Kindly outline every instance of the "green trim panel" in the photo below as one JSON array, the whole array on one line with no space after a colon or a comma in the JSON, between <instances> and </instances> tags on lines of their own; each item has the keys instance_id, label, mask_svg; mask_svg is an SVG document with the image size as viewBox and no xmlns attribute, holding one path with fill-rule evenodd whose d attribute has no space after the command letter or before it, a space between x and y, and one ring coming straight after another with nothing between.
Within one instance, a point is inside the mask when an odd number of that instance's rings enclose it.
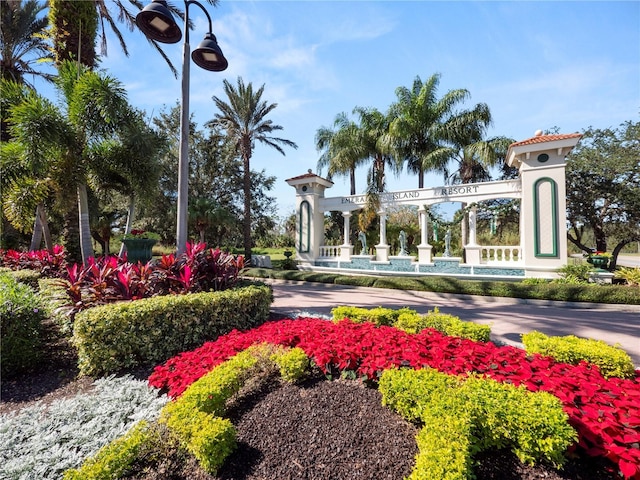
<instances>
[{"instance_id":1,"label":"green trim panel","mask_svg":"<svg viewBox=\"0 0 640 480\"><path fill-rule=\"evenodd\" d=\"M557 258L559 249L558 226L558 211L557 184L552 178L544 177L537 180L534 184L533 194L534 222L534 256L540 258Z\"/></svg>"}]
</instances>

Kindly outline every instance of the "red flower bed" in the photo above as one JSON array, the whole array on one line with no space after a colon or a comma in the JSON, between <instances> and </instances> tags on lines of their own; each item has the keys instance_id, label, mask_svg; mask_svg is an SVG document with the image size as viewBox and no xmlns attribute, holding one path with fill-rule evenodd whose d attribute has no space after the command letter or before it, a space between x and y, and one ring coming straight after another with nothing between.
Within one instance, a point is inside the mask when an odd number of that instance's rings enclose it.
<instances>
[{"instance_id":1,"label":"red flower bed","mask_svg":"<svg viewBox=\"0 0 640 480\"><path fill-rule=\"evenodd\" d=\"M622 474L629 479L640 479L640 390L639 375L633 380L603 378L597 367L584 362L577 366L556 362L552 358L528 354L523 350L508 346L499 347L492 343L484 343L446 336L434 330L428 329L414 335L391 327L376 327L370 323L358 324L346 321L335 324L321 319L302 319L271 322L246 332L234 331L193 351L180 354L155 369L149 379L151 386L167 389L172 397L177 397L193 382L230 357L256 343L264 342L302 348L326 374L351 369L361 376L375 381L384 369L402 366L416 368L430 367L449 374L483 373L499 381L525 385L531 391L543 390L557 396L563 404L570 422L579 434L578 447L591 456L604 456L618 465Z\"/></svg>"},{"instance_id":2,"label":"red flower bed","mask_svg":"<svg viewBox=\"0 0 640 480\"><path fill-rule=\"evenodd\" d=\"M27 251L28 252L21 251L0 249L0 266L9 268L13 270L28 269L39 271L43 276L50 277L58 277L64 274L65 266L65 252L63 247L59 245L54 245L51 253L47 250Z\"/></svg>"}]
</instances>

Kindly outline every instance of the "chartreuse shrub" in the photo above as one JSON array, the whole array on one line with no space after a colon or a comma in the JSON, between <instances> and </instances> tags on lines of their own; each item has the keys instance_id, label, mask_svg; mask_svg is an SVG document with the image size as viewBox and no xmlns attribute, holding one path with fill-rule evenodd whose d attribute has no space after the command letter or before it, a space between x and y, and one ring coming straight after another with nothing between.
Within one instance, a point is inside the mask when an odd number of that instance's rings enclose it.
<instances>
[{"instance_id":1,"label":"chartreuse shrub","mask_svg":"<svg viewBox=\"0 0 640 480\"><path fill-rule=\"evenodd\" d=\"M87 375L101 375L141 365L157 364L178 353L189 350L234 329L245 330L261 324L267 319L272 299L271 289L267 286L250 285L245 287L221 291L182 295L170 295L100 306L77 313L74 326L73 340L78 349L80 373Z\"/></svg>"},{"instance_id":2,"label":"chartreuse shrub","mask_svg":"<svg viewBox=\"0 0 640 480\"><path fill-rule=\"evenodd\" d=\"M379 326L381 325L392 326L397 319L400 311L411 311L408 309L404 309L395 311L388 308L379 307L371 309L349 306L340 306L332 309L331 311L334 322L336 322L348 317L352 322L357 323L371 322Z\"/></svg>"},{"instance_id":3,"label":"chartreuse shrub","mask_svg":"<svg viewBox=\"0 0 640 480\"><path fill-rule=\"evenodd\" d=\"M490 340L490 335L491 331L490 326L477 324L472 322L462 320L458 317L450 314L440 313L437 306L434 310L430 311L425 315L420 315L407 309L400 310L398 318L394 326L409 333L417 333L426 328L432 328L441 332L446 335L465 338L473 340L486 342Z\"/></svg>"},{"instance_id":4,"label":"chartreuse shrub","mask_svg":"<svg viewBox=\"0 0 640 480\"><path fill-rule=\"evenodd\" d=\"M8 270L7 273L13 277L17 282L21 283L26 284L31 287L35 290L38 288L38 282L42 275L38 271L27 269L22 269L18 270Z\"/></svg>"},{"instance_id":5,"label":"chartreuse shrub","mask_svg":"<svg viewBox=\"0 0 640 480\"><path fill-rule=\"evenodd\" d=\"M446 335L460 337L478 341L490 341L490 327L462 320L456 316L439 312L438 306L424 315L420 315L414 310L405 307L397 310L380 307L370 309L348 306L340 306L332 309L334 323L348 317L354 323L370 322L379 325L393 326L409 333L417 333L427 328L432 328Z\"/></svg>"},{"instance_id":6,"label":"chartreuse shrub","mask_svg":"<svg viewBox=\"0 0 640 480\"><path fill-rule=\"evenodd\" d=\"M159 441L157 432L145 421L141 420L123 436L116 439L101 449L93 456L86 460L80 468L64 471L63 480L106 480L117 479L124 475L128 469L138 456L141 449L147 444L153 441Z\"/></svg>"},{"instance_id":7,"label":"chartreuse shrub","mask_svg":"<svg viewBox=\"0 0 640 480\"><path fill-rule=\"evenodd\" d=\"M622 349L599 340L581 338L571 335L559 337L555 336L548 336L540 332L534 331L522 335L522 340L527 352L540 354L553 357L557 361L576 365L581 361L586 361L598 366L602 375L606 378L614 377L627 378L634 378L635 374L633 362L629 355Z\"/></svg>"},{"instance_id":8,"label":"chartreuse shrub","mask_svg":"<svg viewBox=\"0 0 640 480\"><path fill-rule=\"evenodd\" d=\"M422 424L423 427L417 436L419 451L414 469L409 478L416 480L460 480L472 478L473 455L490 448L510 448L522 462L530 464L544 459L559 467L565 462L564 452L577 438L577 434L569 424L561 403L555 396L545 392L528 392L526 388L500 383L488 378L473 376L466 378L452 376L429 369L416 370L408 369L390 369L383 373L379 383L383 404L391 407L408 420Z\"/></svg>"},{"instance_id":9,"label":"chartreuse shrub","mask_svg":"<svg viewBox=\"0 0 640 480\"><path fill-rule=\"evenodd\" d=\"M214 474L235 448L236 431L230 421L221 417L225 412L225 405L228 399L239 391L248 378L261 371L278 366L285 380L294 381L301 377L309 364L309 360L301 349L295 348L288 351L281 347L265 344L249 348L239 353L196 381L175 401L165 406L161 414L160 421L166 424L178 437L185 448L197 458L203 468L210 473Z\"/></svg>"},{"instance_id":10,"label":"chartreuse shrub","mask_svg":"<svg viewBox=\"0 0 640 480\"><path fill-rule=\"evenodd\" d=\"M249 348L237 354L194 382L178 399L165 405L160 413L159 424L140 422L126 434L99 450L97 454L87 459L80 468L66 471L63 480L96 480L120 478L141 455L153 455L154 449L168 440L162 438L161 426L165 425L181 447L190 452L207 472L214 474L236 447L236 432L231 422L223 417L227 400L237 393L246 381L262 372L279 370L284 381L296 381L304 376L310 363L309 359L300 348L289 348L267 344L261 344Z\"/></svg>"},{"instance_id":11,"label":"chartreuse shrub","mask_svg":"<svg viewBox=\"0 0 640 480\"><path fill-rule=\"evenodd\" d=\"M0 355L0 371L3 378L11 377L30 369L37 365L42 355L41 349L42 339L42 323L46 318L46 309L33 289L29 286L19 282L11 275L2 273L0 277L0 328L1 332Z\"/></svg>"}]
</instances>

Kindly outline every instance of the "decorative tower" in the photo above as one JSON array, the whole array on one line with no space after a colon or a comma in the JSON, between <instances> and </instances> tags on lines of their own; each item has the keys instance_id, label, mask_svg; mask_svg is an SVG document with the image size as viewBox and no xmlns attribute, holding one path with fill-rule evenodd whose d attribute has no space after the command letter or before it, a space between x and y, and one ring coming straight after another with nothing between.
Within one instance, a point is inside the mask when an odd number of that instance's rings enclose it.
<instances>
[{"instance_id":1,"label":"decorative tower","mask_svg":"<svg viewBox=\"0 0 640 480\"><path fill-rule=\"evenodd\" d=\"M310 168L308 173L285 180L288 184L296 189L296 236L295 243L297 254L296 259L303 264L313 265L316 258L320 256L320 248L324 240L324 213L320 207L320 201L324 196L325 189L333 186L333 182L314 174Z\"/></svg>"},{"instance_id":2,"label":"decorative tower","mask_svg":"<svg viewBox=\"0 0 640 480\"><path fill-rule=\"evenodd\" d=\"M544 135L539 129L533 138L511 144L506 156L509 166L519 168L522 194L520 209L520 241L525 269L525 275L529 277L549 277L549 272L553 272L567 263L566 209L565 157L581 138L581 133Z\"/></svg>"}]
</instances>

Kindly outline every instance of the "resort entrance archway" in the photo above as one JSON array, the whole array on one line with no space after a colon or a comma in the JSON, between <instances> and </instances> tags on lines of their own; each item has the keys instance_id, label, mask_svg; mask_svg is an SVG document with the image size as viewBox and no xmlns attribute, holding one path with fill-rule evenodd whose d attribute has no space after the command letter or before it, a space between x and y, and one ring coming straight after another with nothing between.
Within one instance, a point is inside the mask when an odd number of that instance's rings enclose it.
<instances>
[{"instance_id":1,"label":"resort entrance archway","mask_svg":"<svg viewBox=\"0 0 640 480\"><path fill-rule=\"evenodd\" d=\"M581 134L543 135L537 133L535 137L510 145L506 159L510 166L519 168L519 178L514 180L455 185L382 193L379 199L379 240L373 255L366 251L356 254L350 239L350 218L353 212L365 208L367 204L367 195L325 197L325 190L334 183L311 172L286 180L296 191L296 249L299 268L310 270L344 270L380 274L440 274L498 278L507 277L554 277L556 270L567 263L566 226L565 157L579 140ZM460 202L472 205L468 210L468 238L464 247L464 261L459 257L434 257L428 239L428 207L445 202ZM520 199L520 244L511 246L479 245L476 240L476 203L501 198ZM386 220L389 209L402 205L418 206L420 233L417 258L401 250L400 255L392 256L387 238ZM324 246L324 214L331 211L341 212L344 219L343 244L336 246Z\"/></svg>"}]
</instances>

